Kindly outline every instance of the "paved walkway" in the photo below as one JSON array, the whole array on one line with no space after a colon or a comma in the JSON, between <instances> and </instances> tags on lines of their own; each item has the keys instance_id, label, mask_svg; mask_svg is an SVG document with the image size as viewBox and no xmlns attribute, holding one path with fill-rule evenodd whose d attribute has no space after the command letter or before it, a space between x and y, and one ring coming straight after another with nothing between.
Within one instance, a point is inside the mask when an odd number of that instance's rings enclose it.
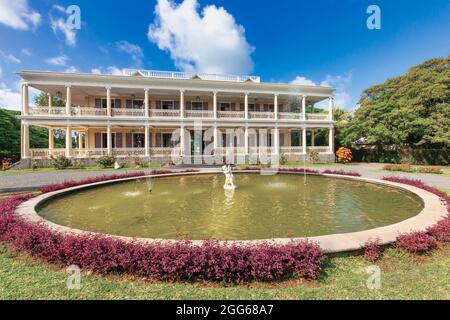
<instances>
[{"instance_id":1,"label":"paved walkway","mask_svg":"<svg viewBox=\"0 0 450 320\"><path fill-rule=\"evenodd\" d=\"M33 172L21 174L22 173L0 173L0 192L8 192L37 189L42 185L61 182L72 179L79 180L92 176L96 176L112 174L121 174L137 170L121 170L119 171L111 170L87 171L79 170L73 170L49 172ZM425 174L417 174L381 171L383 164L361 164L357 165L350 165L346 166L338 165L331 165L316 167L307 167L322 171L328 169L339 169L355 171L359 173L364 177L380 179L385 176L402 176L411 178L420 179L429 184L441 188L450 189L450 177L445 175ZM199 170L211 170L211 168L207 168Z\"/></svg>"}]
</instances>

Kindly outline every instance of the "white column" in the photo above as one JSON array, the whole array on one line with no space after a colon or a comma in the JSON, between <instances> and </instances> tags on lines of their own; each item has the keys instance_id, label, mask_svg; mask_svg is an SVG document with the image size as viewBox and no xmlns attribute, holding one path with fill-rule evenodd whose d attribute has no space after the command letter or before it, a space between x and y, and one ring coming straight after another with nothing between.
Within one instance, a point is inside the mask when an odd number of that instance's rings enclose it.
<instances>
[{"instance_id":1,"label":"white column","mask_svg":"<svg viewBox=\"0 0 450 320\"><path fill-rule=\"evenodd\" d=\"M22 154L22 158L26 159L30 157L29 142L29 125L25 124L26 125L22 125L22 148L23 146Z\"/></svg>"},{"instance_id":2,"label":"white column","mask_svg":"<svg viewBox=\"0 0 450 320\"><path fill-rule=\"evenodd\" d=\"M307 151L306 150L307 145L306 134L306 129L307 128L303 127L302 132L302 153L305 154L306 154Z\"/></svg>"},{"instance_id":3,"label":"white column","mask_svg":"<svg viewBox=\"0 0 450 320\"><path fill-rule=\"evenodd\" d=\"M215 90L213 93L213 114L215 119L217 119L218 114L217 113L217 93Z\"/></svg>"},{"instance_id":4,"label":"white column","mask_svg":"<svg viewBox=\"0 0 450 320\"><path fill-rule=\"evenodd\" d=\"M107 127L107 154L110 156L112 156L112 132L111 127L109 124Z\"/></svg>"},{"instance_id":5,"label":"white column","mask_svg":"<svg viewBox=\"0 0 450 320\"><path fill-rule=\"evenodd\" d=\"M71 114L71 86L67 86L66 89L66 115L70 116Z\"/></svg>"},{"instance_id":6,"label":"white column","mask_svg":"<svg viewBox=\"0 0 450 320\"><path fill-rule=\"evenodd\" d=\"M69 158L71 157L72 143L72 133L71 126L67 126L66 129L65 147L66 151L66 157Z\"/></svg>"},{"instance_id":7,"label":"white column","mask_svg":"<svg viewBox=\"0 0 450 320\"><path fill-rule=\"evenodd\" d=\"M86 129L85 136L85 148L88 149L90 148L89 139L89 129Z\"/></svg>"},{"instance_id":8,"label":"white column","mask_svg":"<svg viewBox=\"0 0 450 320\"><path fill-rule=\"evenodd\" d=\"M334 100L332 96L330 96L329 101L328 111L329 115L329 120L332 121L333 119L333 112Z\"/></svg>"},{"instance_id":9,"label":"white column","mask_svg":"<svg viewBox=\"0 0 450 320\"><path fill-rule=\"evenodd\" d=\"M218 127L215 125L213 128L213 147L215 151L218 147L219 149L219 142Z\"/></svg>"},{"instance_id":10,"label":"white column","mask_svg":"<svg viewBox=\"0 0 450 320\"><path fill-rule=\"evenodd\" d=\"M145 112L145 117L149 117L149 90L147 89L145 89L145 96L144 100Z\"/></svg>"},{"instance_id":11,"label":"white column","mask_svg":"<svg viewBox=\"0 0 450 320\"><path fill-rule=\"evenodd\" d=\"M49 141L48 139L49 145L49 149L54 149L54 132L53 128L49 128L48 134L49 136Z\"/></svg>"},{"instance_id":12,"label":"white column","mask_svg":"<svg viewBox=\"0 0 450 320\"><path fill-rule=\"evenodd\" d=\"M306 118L306 96L303 96L302 99L302 118L305 122Z\"/></svg>"},{"instance_id":13,"label":"white column","mask_svg":"<svg viewBox=\"0 0 450 320\"><path fill-rule=\"evenodd\" d=\"M78 149L82 149L82 132L78 132Z\"/></svg>"},{"instance_id":14,"label":"white column","mask_svg":"<svg viewBox=\"0 0 450 320\"><path fill-rule=\"evenodd\" d=\"M185 154L185 130L184 126L181 126L180 129L180 152L181 156L184 156Z\"/></svg>"},{"instance_id":15,"label":"white column","mask_svg":"<svg viewBox=\"0 0 450 320\"><path fill-rule=\"evenodd\" d=\"M276 93L274 96L274 112L275 120L279 119L278 118L278 96Z\"/></svg>"},{"instance_id":16,"label":"white column","mask_svg":"<svg viewBox=\"0 0 450 320\"><path fill-rule=\"evenodd\" d=\"M22 84L22 114L24 115L28 115L29 113L29 100L28 85L26 84Z\"/></svg>"},{"instance_id":17,"label":"white column","mask_svg":"<svg viewBox=\"0 0 450 320\"><path fill-rule=\"evenodd\" d=\"M329 153L334 153L334 129L333 127L329 129Z\"/></svg>"},{"instance_id":18,"label":"white column","mask_svg":"<svg viewBox=\"0 0 450 320\"><path fill-rule=\"evenodd\" d=\"M274 153L278 155L279 153L279 148L280 150L279 143L279 129L280 128L276 127L274 129Z\"/></svg>"},{"instance_id":19,"label":"white column","mask_svg":"<svg viewBox=\"0 0 450 320\"><path fill-rule=\"evenodd\" d=\"M248 119L249 118L248 105L248 93L245 93L244 101L245 119Z\"/></svg>"},{"instance_id":20,"label":"white column","mask_svg":"<svg viewBox=\"0 0 450 320\"><path fill-rule=\"evenodd\" d=\"M48 96L48 113L51 114L52 112L51 113L52 107L52 98L51 94L47 94Z\"/></svg>"},{"instance_id":21,"label":"white column","mask_svg":"<svg viewBox=\"0 0 450 320\"><path fill-rule=\"evenodd\" d=\"M185 110L184 95L184 91L182 90L180 90L180 117L183 118L184 118L185 114Z\"/></svg>"},{"instance_id":22,"label":"white column","mask_svg":"<svg viewBox=\"0 0 450 320\"><path fill-rule=\"evenodd\" d=\"M150 155L150 127L151 126L147 125L145 127L145 157L149 157Z\"/></svg>"},{"instance_id":23,"label":"white column","mask_svg":"<svg viewBox=\"0 0 450 320\"><path fill-rule=\"evenodd\" d=\"M311 130L311 146L315 146L315 130Z\"/></svg>"},{"instance_id":24,"label":"white column","mask_svg":"<svg viewBox=\"0 0 450 320\"><path fill-rule=\"evenodd\" d=\"M249 155L249 131L247 125L245 128L244 140L245 154L245 155Z\"/></svg>"},{"instance_id":25,"label":"white column","mask_svg":"<svg viewBox=\"0 0 450 320\"><path fill-rule=\"evenodd\" d=\"M106 88L107 92L107 116L110 117L112 116L111 103L111 88L109 87Z\"/></svg>"}]
</instances>

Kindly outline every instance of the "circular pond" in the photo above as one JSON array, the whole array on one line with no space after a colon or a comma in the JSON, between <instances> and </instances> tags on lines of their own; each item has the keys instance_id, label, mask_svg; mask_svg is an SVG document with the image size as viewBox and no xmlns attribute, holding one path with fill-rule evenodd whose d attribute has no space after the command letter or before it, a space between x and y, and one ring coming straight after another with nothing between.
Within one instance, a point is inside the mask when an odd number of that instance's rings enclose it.
<instances>
[{"instance_id":1,"label":"circular pond","mask_svg":"<svg viewBox=\"0 0 450 320\"><path fill-rule=\"evenodd\" d=\"M236 191L227 191L223 189L224 175L208 174L144 179L140 179L83 189L61 195L44 202L38 208L38 214L44 218L58 224L78 229L130 237L171 239L185 237L196 240L211 238L222 240L243 240L300 237L360 231L396 223L416 215L423 209L422 199L412 193L388 186L359 181L320 176L307 176L305 185L303 175L280 174L271 176L241 173L235 175Z\"/></svg>"}]
</instances>

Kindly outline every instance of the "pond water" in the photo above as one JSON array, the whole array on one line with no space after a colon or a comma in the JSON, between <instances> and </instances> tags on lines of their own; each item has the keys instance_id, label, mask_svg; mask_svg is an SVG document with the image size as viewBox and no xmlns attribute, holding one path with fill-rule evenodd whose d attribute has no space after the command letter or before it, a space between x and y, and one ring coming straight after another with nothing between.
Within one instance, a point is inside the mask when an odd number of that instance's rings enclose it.
<instances>
[{"instance_id":1,"label":"pond water","mask_svg":"<svg viewBox=\"0 0 450 320\"><path fill-rule=\"evenodd\" d=\"M305 186L303 176L282 174L271 176L244 173L235 175L236 191L223 190L224 176L215 174L143 179L105 185L60 196L45 203L38 209L38 214L47 219L58 224L79 229L124 236L170 239L179 238L202 239L213 238L223 240L244 240L312 236L359 231L396 223L418 214L423 207L421 200L411 193L387 186L357 181L318 176L307 176ZM148 191L150 184L153 191Z\"/></svg>"}]
</instances>

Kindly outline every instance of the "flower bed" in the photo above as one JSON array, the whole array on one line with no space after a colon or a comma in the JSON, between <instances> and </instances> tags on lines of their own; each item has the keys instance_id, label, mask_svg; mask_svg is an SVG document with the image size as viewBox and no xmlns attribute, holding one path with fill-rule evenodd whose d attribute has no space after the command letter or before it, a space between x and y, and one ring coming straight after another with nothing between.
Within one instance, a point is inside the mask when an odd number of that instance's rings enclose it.
<instances>
[{"instance_id":1,"label":"flower bed","mask_svg":"<svg viewBox=\"0 0 450 320\"><path fill-rule=\"evenodd\" d=\"M31 195L21 195L0 201L0 241L6 242L14 249L26 252L45 261L67 266L74 264L81 268L90 270L103 274L133 274L159 280L183 281L202 280L238 283L255 280L262 281L272 281L292 276L296 276L308 279L316 279L322 271L325 257L318 245L307 241L300 241L282 245L267 243L245 246L221 244L213 240L206 241L199 247L188 241L169 243L142 244L136 242L132 243L110 237L100 236L63 235L53 231L42 225L27 223L14 214L15 208L23 202L29 199Z\"/></svg>"},{"instance_id":2,"label":"flower bed","mask_svg":"<svg viewBox=\"0 0 450 320\"><path fill-rule=\"evenodd\" d=\"M67 180L61 183L52 184L48 184L41 187L41 192L46 193L77 186L99 182L111 180L123 179L128 178L144 176L149 173L146 173L142 171L137 172L133 172L121 174L106 175L98 176L76 181L74 180ZM155 175L176 173L197 172L197 170L188 169L188 170L177 171L167 170L152 170L151 173Z\"/></svg>"},{"instance_id":3,"label":"flower bed","mask_svg":"<svg viewBox=\"0 0 450 320\"><path fill-rule=\"evenodd\" d=\"M434 249L437 245L437 241L446 242L450 241L450 196L435 187L427 185L422 181L418 179L412 179L400 177L383 177L384 180L411 185L435 194L441 198L446 202L448 216L433 226L428 228L426 232L412 232L405 234L399 235L396 241L396 245L412 253L422 253Z\"/></svg>"},{"instance_id":4,"label":"flower bed","mask_svg":"<svg viewBox=\"0 0 450 320\"><path fill-rule=\"evenodd\" d=\"M281 172L303 173L319 174L319 171L315 169L303 168L287 168L283 167L281 168L273 168L273 169L278 171ZM265 168L248 166L246 167L240 167L236 168L236 171L244 171L248 170L255 171L261 171L265 169L270 170L271 168Z\"/></svg>"},{"instance_id":5,"label":"flower bed","mask_svg":"<svg viewBox=\"0 0 450 320\"><path fill-rule=\"evenodd\" d=\"M324 174L330 174L341 175L352 176L359 177L362 175L358 173L353 171L338 170L334 170L328 169L321 172Z\"/></svg>"},{"instance_id":6,"label":"flower bed","mask_svg":"<svg viewBox=\"0 0 450 320\"><path fill-rule=\"evenodd\" d=\"M383 170L392 171L398 171L410 173L426 173L437 174L441 174L445 173L440 169L435 167L429 167L425 166L415 167L409 164L390 164L383 166Z\"/></svg>"}]
</instances>

